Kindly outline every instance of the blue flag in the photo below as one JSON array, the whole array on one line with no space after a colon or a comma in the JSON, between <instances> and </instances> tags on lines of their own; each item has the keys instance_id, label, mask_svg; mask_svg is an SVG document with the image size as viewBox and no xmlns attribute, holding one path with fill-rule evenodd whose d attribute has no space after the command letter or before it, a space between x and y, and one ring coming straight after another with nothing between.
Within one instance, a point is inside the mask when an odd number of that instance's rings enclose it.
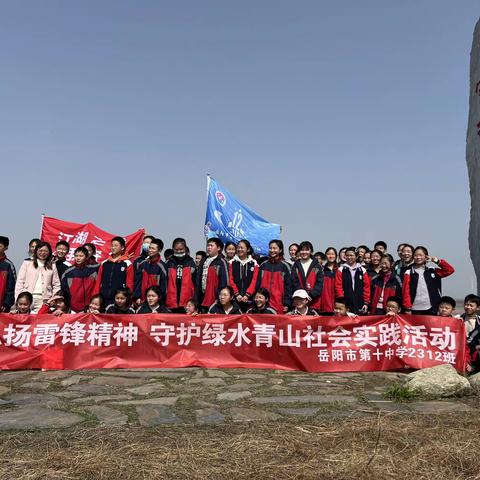
<instances>
[{"instance_id":1,"label":"blue flag","mask_svg":"<svg viewBox=\"0 0 480 480\"><path fill-rule=\"evenodd\" d=\"M218 237L224 242L231 241L236 243L242 239L246 239L250 242L255 253L262 255L268 254L268 244L270 240L279 238L280 234L280 225L269 223L252 210L246 205L240 202L212 178L208 176L207 196L208 194L204 232L207 238Z\"/></svg>"}]
</instances>

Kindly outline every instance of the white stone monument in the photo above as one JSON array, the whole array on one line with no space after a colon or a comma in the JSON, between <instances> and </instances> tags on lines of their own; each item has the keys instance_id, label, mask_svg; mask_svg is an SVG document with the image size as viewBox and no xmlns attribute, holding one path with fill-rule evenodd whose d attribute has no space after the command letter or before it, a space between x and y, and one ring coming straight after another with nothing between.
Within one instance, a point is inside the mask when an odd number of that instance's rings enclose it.
<instances>
[{"instance_id":1,"label":"white stone monument","mask_svg":"<svg viewBox=\"0 0 480 480\"><path fill-rule=\"evenodd\" d=\"M476 25L474 32L471 52L470 65L470 76L469 117L467 135L466 155L470 187L471 204L469 236L469 243L470 253L477 279L477 293L480 293L480 58L480 19Z\"/></svg>"}]
</instances>

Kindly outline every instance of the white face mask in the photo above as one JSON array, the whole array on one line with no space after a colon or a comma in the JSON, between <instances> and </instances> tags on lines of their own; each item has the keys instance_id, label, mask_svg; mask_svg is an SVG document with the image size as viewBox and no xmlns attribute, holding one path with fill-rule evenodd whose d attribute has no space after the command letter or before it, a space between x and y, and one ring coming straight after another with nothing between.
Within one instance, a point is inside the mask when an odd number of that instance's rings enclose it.
<instances>
[{"instance_id":1,"label":"white face mask","mask_svg":"<svg viewBox=\"0 0 480 480\"><path fill-rule=\"evenodd\" d=\"M178 258L182 258L185 257L186 253L185 252L183 253L174 253L174 256Z\"/></svg>"}]
</instances>

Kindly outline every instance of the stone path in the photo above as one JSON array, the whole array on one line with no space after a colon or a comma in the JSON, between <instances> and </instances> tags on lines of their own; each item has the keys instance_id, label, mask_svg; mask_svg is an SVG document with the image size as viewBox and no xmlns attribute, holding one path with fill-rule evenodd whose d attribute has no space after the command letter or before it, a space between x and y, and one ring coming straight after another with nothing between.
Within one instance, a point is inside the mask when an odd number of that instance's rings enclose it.
<instances>
[{"instance_id":1,"label":"stone path","mask_svg":"<svg viewBox=\"0 0 480 480\"><path fill-rule=\"evenodd\" d=\"M243 422L268 422L275 421L292 422L376 415L380 412L390 415L440 414L455 412L469 412L478 410L476 398L441 401L422 401L407 403L397 403L386 400L383 394L389 386L400 381L404 374L391 372L320 374L286 371L231 369L219 370L195 368L176 369L105 370L65 371L34 371L0 372L0 430L46 428L66 428L74 425L119 427L129 425L155 426L160 425L213 425Z\"/></svg>"}]
</instances>

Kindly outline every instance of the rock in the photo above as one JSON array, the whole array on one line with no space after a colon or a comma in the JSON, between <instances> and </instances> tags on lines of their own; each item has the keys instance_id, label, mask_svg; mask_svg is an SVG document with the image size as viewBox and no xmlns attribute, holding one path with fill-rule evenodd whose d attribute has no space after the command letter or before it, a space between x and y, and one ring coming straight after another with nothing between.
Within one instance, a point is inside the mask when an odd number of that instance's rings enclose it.
<instances>
[{"instance_id":1,"label":"rock","mask_svg":"<svg viewBox=\"0 0 480 480\"><path fill-rule=\"evenodd\" d=\"M133 386L138 385L144 383L144 379L140 378L131 378L112 376L100 376L96 377L89 381L90 386L91 385L119 386L122 387Z\"/></svg>"},{"instance_id":2,"label":"rock","mask_svg":"<svg viewBox=\"0 0 480 480\"><path fill-rule=\"evenodd\" d=\"M252 396L251 392L247 391L240 391L238 392L227 392L221 393L217 395L217 400L222 401L235 401L251 397Z\"/></svg>"},{"instance_id":3,"label":"rock","mask_svg":"<svg viewBox=\"0 0 480 480\"><path fill-rule=\"evenodd\" d=\"M212 408L205 408L196 410L195 409L196 421L197 424L220 424L224 422L225 418L223 414L216 410Z\"/></svg>"},{"instance_id":4,"label":"rock","mask_svg":"<svg viewBox=\"0 0 480 480\"><path fill-rule=\"evenodd\" d=\"M68 391L73 391L93 395L97 395L110 394L112 391L112 389L102 385L82 384L74 385L68 387Z\"/></svg>"},{"instance_id":5,"label":"rock","mask_svg":"<svg viewBox=\"0 0 480 480\"><path fill-rule=\"evenodd\" d=\"M74 375L70 377L65 379L60 382L62 386L66 387L79 384L81 380L87 380L93 378L90 376Z\"/></svg>"},{"instance_id":6,"label":"rock","mask_svg":"<svg viewBox=\"0 0 480 480\"><path fill-rule=\"evenodd\" d=\"M164 406L157 406L144 405L136 407L138 415L139 421L142 426L153 426L163 424L174 424L181 423L181 421L168 407Z\"/></svg>"},{"instance_id":7,"label":"rock","mask_svg":"<svg viewBox=\"0 0 480 480\"><path fill-rule=\"evenodd\" d=\"M282 413L287 415L298 416L306 417L315 415L320 409L318 408L281 408L277 410Z\"/></svg>"},{"instance_id":8,"label":"rock","mask_svg":"<svg viewBox=\"0 0 480 480\"><path fill-rule=\"evenodd\" d=\"M270 412L254 409L244 408L238 407L234 407L229 410L231 414L233 422L240 422L263 421L272 421L280 419L281 417L280 415Z\"/></svg>"},{"instance_id":9,"label":"rock","mask_svg":"<svg viewBox=\"0 0 480 480\"><path fill-rule=\"evenodd\" d=\"M10 392L12 388L4 386L0 386L0 396L3 395L4 395Z\"/></svg>"},{"instance_id":10,"label":"rock","mask_svg":"<svg viewBox=\"0 0 480 480\"><path fill-rule=\"evenodd\" d=\"M379 410L383 412L400 413L411 413L411 411L406 404L398 403L386 400L381 400L377 401L370 401L368 405L376 407Z\"/></svg>"},{"instance_id":11,"label":"rock","mask_svg":"<svg viewBox=\"0 0 480 480\"><path fill-rule=\"evenodd\" d=\"M111 426L118 425L122 425L126 424L128 420L128 416L114 409L104 406L97 405L93 406L89 406L84 408L98 418L101 425L106 425Z\"/></svg>"},{"instance_id":12,"label":"rock","mask_svg":"<svg viewBox=\"0 0 480 480\"><path fill-rule=\"evenodd\" d=\"M155 382L150 384L132 388L127 388L126 391L135 395L147 395L158 392L165 389L164 385L158 382Z\"/></svg>"},{"instance_id":13,"label":"rock","mask_svg":"<svg viewBox=\"0 0 480 480\"><path fill-rule=\"evenodd\" d=\"M73 403L79 404L90 403L111 402L115 401L116 402L120 401L129 400L132 398L131 395L117 394L111 395L104 395L90 396L74 399Z\"/></svg>"},{"instance_id":14,"label":"rock","mask_svg":"<svg viewBox=\"0 0 480 480\"><path fill-rule=\"evenodd\" d=\"M259 404L277 404L300 403L334 403L338 402L345 403L356 403L357 401L355 397L344 395L299 395L295 396L284 396L262 397L255 397L251 398L251 402Z\"/></svg>"},{"instance_id":15,"label":"rock","mask_svg":"<svg viewBox=\"0 0 480 480\"><path fill-rule=\"evenodd\" d=\"M220 378L194 378L187 381L188 384L198 385L211 386L216 386L225 385L225 381Z\"/></svg>"},{"instance_id":16,"label":"rock","mask_svg":"<svg viewBox=\"0 0 480 480\"><path fill-rule=\"evenodd\" d=\"M0 429L4 430L11 429L55 428L69 427L85 420L84 418L77 414L54 410L49 408L29 406L0 413Z\"/></svg>"},{"instance_id":17,"label":"rock","mask_svg":"<svg viewBox=\"0 0 480 480\"><path fill-rule=\"evenodd\" d=\"M63 398L70 399L75 399L83 396L86 394L79 392L62 391L59 391L55 392L50 392L52 395Z\"/></svg>"},{"instance_id":18,"label":"rock","mask_svg":"<svg viewBox=\"0 0 480 480\"><path fill-rule=\"evenodd\" d=\"M208 377L213 378L230 378L230 375L226 373L221 370L209 369L207 369L206 372Z\"/></svg>"},{"instance_id":19,"label":"rock","mask_svg":"<svg viewBox=\"0 0 480 480\"><path fill-rule=\"evenodd\" d=\"M122 370L104 370L99 371L99 376L110 376L117 377L130 378L149 379L163 376L163 372L152 371ZM181 372L175 375L182 376Z\"/></svg>"},{"instance_id":20,"label":"rock","mask_svg":"<svg viewBox=\"0 0 480 480\"><path fill-rule=\"evenodd\" d=\"M419 370L408 375L406 386L412 391L419 392L426 396L441 397L461 396L471 392L472 388L468 380L457 373L456 369L451 365L441 365L430 368Z\"/></svg>"},{"instance_id":21,"label":"rock","mask_svg":"<svg viewBox=\"0 0 480 480\"><path fill-rule=\"evenodd\" d=\"M235 377L242 380L246 379L257 380L265 379L266 377L266 375L262 374L252 374L244 373L246 374L241 374L235 375Z\"/></svg>"},{"instance_id":22,"label":"rock","mask_svg":"<svg viewBox=\"0 0 480 480\"><path fill-rule=\"evenodd\" d=\"M177 401L179 397L159 397L155 398L140 400L131 400L116 402L112 402L113 404L120 405L156 405L169 406L174 405Z\"/></svg>"},{"instance_id":23,"label":"rock","mask_svg":"<svg viewBox=\"0 0 480 480\"><path fill-rule=\"evenodd\" d=\"M476 390L480 390L480 373L477 373L467 377L472 387Z\"/></svg>"},{"instance_id":24,"label":"rock","mask_svg":"<svg viewBox=\"0 0 480 480\"><path fill-rule=\"evenodd\" d=\"M477 91L477 82L480 81L480 21L478 21L474 30L470 60L470 73L469 116L467 134L466 157L470 186L471 207L470 212L469 241L469 246L470 254L477 280L477 292L480 292L480 184L480 180L478 174L480 167L480 138L477 125L480 119L480 108Z\"/></svg>"},{"instance_id":25,"label":"rock","mask_svg":"<svg viewBox=\"0 0 480 480\"><path fill-rule=\"evenodd\" d=\"M410 404L410 408L415 412L421 414L433 414L465 412L472 412L476 410L462 403L458 402L432 401L425 401L423 402L415 402Z\"/></svg>"},{"instance_id":26,"label":"rock","mask_svg":"<svg viewBox=\"0 0 480 480\"><path fill-rule=\"evenodd\" d=\"M56 405L60 403L60 399L53 395L44 393L40 394L22 393L14 393L5 399L10 401L16 405L41 405L52 406Z\"/></svg>"},{"instance_id":27,"label":"rock","mask_svg":"<svg viewBox=\"0 0 480 480\"><path fill-rule=\"evenodd\" d=\"M48 389L51 384L48 382L29 382L22 384L20 387L23 389L40 390L44 390Z\"/></svg>"},{"instance_id":28,"label":"rock","mask_svg":"<svg viewBox=\"0 0 480 480\"><path fill-rule=\"evenodd\" d=\"M35 380L43 381L48 380L58 380L63 379L72 375L72 371L64 370L54 370L50 371L42 371L37 373L33 378Z\"/></svg>"},{"instance_id":29,"label":"rock","mask_svg":"<svg viewBox=\"0 0 480 480\"><path fill-rule=\"evenodd\" d=\"M22 381L27 377L28 377L32 375L32 371L0 371L0 383L5 383Z\"/></svg>"},{"instance_id":30,"label":"rock","mask_svg":"<svg viewBox=\"0 0 480 480\"><path fill-rule=\"evenodd\" d=\"M230 385L229 384L228 389L231 391L243 391L247 390L251 388L255 388L256 386L255 384L251 383L235 383Z\"/></svg>"}]
</instances>

